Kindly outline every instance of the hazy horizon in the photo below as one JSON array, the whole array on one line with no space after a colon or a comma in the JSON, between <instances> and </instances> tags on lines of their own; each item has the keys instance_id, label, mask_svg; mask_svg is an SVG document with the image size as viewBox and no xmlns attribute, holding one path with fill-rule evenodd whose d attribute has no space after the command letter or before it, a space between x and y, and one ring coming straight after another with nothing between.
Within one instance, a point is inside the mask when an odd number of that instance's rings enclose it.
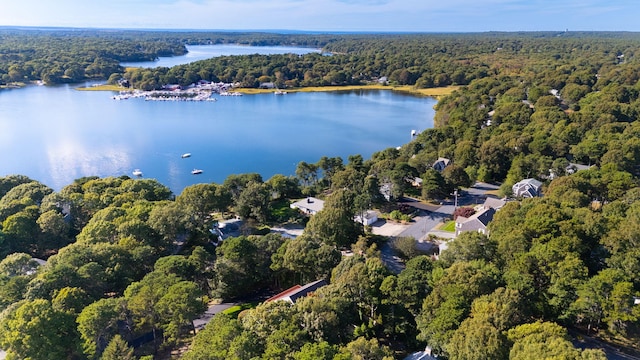
<instances>
[{"instance_id":1,"label":"hazy horizon","mask_svg":"<svg viewBox=\"0 0 640 360\"><path fill-rule=\"evenodd\" d=\"M246 0L99 0L88 2L81 0L23 0L3 4L3 10L0 14L0 26L23 27L48 27L147 30L166 30L320 32L426 32L447 33L451 32L530 31L640 31L640 25L634 16L640 12L640 2L622 0L615 3L599 0L488 0L481 2L469 0L451 0L444 2L425 0L291 0L268 1Z\"/></svg>"}]
</instances>

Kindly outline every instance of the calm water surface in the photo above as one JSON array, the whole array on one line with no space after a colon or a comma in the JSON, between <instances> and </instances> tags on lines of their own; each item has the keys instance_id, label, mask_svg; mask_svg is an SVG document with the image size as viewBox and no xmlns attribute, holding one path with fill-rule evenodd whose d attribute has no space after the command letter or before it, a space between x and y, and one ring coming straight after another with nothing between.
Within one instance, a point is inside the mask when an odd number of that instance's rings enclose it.
<instances>
[{"instance_id":1,"label":"calm water surface","mask_svg":"<svg viewBox=\"0 0 640 360\"><path fill-rule=\"evenodd\" d=\"M141 169L144 178L155 178L178 195L188 185L206 182L220 183L230 174L258 172L265 180L275 174L294 175L297 162L317 162L321 156L341 156L346 162L348 155L361 154L366 160L373 152L409 142L411 129L421 130L432 127L436 100L396 94L389 91L318 93L292 93L282 96L268 94L233 97L217 97L217 102L160 102L135 99L115 101L110 92L76 91L73 86L63 85L54 87L32 86L22 89L0 91L0 175L21 174L42 182L57 191L82 176L131 176L134 169ZM203 169L202 175L191 175L193 168ZM180 158L186 152L193 154L190 158Z\"/></svg>"},{"instance_id":2,"label":"calm water surface","mask_svg":"<svg viewBox=\"0 0 640 360\"><path fill-rule=\"evenodd\" d=\"M282 46L248 46L233 44L221 44L217 45L205 45L187 46L188 53L184 56L168 57L160 57L157 61L145 62L124 62L120 65L127 67L170 67L178 65L221 56L232 55L240 55L263 54L267 55L292 53L300 55L313 52L320 52L320 49L298 47Z\"/></svg>"}]
</instances>

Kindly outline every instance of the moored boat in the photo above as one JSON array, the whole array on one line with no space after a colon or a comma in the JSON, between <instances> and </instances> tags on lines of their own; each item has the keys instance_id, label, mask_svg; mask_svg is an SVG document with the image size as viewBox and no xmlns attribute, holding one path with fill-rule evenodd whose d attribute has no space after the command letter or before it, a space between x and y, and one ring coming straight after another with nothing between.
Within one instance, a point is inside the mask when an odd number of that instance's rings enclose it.
<instances>
[{"instance_id":1,"label":"moored boat","mask_svg":"<svg viewBox=\"0 0 640 360\"><path fill-rule=\"evenodd\" d=\"M132 173L133 175L138 177L142 177L143 174L141 170L139 169L134 169Z\"/></svg>"}]
</instances>

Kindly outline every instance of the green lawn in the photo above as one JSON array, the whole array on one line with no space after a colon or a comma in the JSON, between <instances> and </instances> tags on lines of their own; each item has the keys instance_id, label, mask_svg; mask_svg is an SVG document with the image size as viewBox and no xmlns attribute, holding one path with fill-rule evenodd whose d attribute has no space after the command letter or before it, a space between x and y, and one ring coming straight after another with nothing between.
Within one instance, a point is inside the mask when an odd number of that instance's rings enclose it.
<instances>
[{"instance_id":1,"label":"green lawn","mask_svg":"<svg viewBox=\"0 0 640 360\"><path fill-rule=\"evenodd\" d=\"M290 208L290 201L286 199L282 199L271 203L271 208L270 219L278 223L286 222L299 217L299 210Z\"/></svg>"},{"instance_id":2,"label":"green lawn","mask_svg":"<svg viewBox=\"0 0 640 360\"><path fill-rule=\"evenodd\" d=\"M439 230L451 232L455 232L455 221L448 221L448 222L441 226Z\"/></svg>"},{"instance_id":3,"label":"green lawn","mask_svg":"<svg viewBox=\"0 0 640 360\"><path fill-rule=\"evenodd\" d=\"M254 308L259 304L257 303L246 303L238 305L229 308L221 312L223 313L237 318L238 314L242 311L248 309Z\"/></svg>"}]
</instances>

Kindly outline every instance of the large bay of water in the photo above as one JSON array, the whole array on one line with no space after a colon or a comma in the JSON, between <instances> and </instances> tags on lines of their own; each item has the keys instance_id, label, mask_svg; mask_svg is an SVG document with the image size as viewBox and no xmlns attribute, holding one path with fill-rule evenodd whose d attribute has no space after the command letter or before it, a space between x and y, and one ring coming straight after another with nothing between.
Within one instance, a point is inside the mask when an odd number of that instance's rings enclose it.
<instances>
[{"instance_id":1,"label":"large bay of water","mask_svg":"<svg viewBox=\"0 0 640 360\"><path fill-rule=\"evenodd\" d=\"M162 102L133 99L117 101L111 98L112 92L80 91L69 85L53 86L31 86L21 89L0 91L0 176L15 174L26 175L57 190L84 176L131 176L134 169L139 168L146 178L155 178L178 194L188 185L205 182L221 183L229 174L259 172L265 180L275 174L294 175L297 162L317 162L321 156L341 156L345 161L350 154L361 154L366 160L373 152L407 143L412 129L421 130L432 127L435 100L397 94L387 91L314 93L292 93L282 96L270 94L221 97L215 102ZM203 169L202 175L191 175L193 168ZM182 153L192 153L190 158L181 158Z\"/></svg>"},{"instance_id":2,"label":"large bay of water","mask_svg":"<svg viewBox=\"0 0 640 360\"><path fill-rule=\"evenodd\" d=\"M262 54L266 55L291 53L300 55L313 52L320 52L319 49L301 47L279 46L249 46L234 44L221 44L217 45L209 45L187 46L188 53L184 56L168 57L161 57L155 61L145 62L124 62L120 65L127 67L169 67L225 55L243 55Z\"/></svg>"}]
</instances>

